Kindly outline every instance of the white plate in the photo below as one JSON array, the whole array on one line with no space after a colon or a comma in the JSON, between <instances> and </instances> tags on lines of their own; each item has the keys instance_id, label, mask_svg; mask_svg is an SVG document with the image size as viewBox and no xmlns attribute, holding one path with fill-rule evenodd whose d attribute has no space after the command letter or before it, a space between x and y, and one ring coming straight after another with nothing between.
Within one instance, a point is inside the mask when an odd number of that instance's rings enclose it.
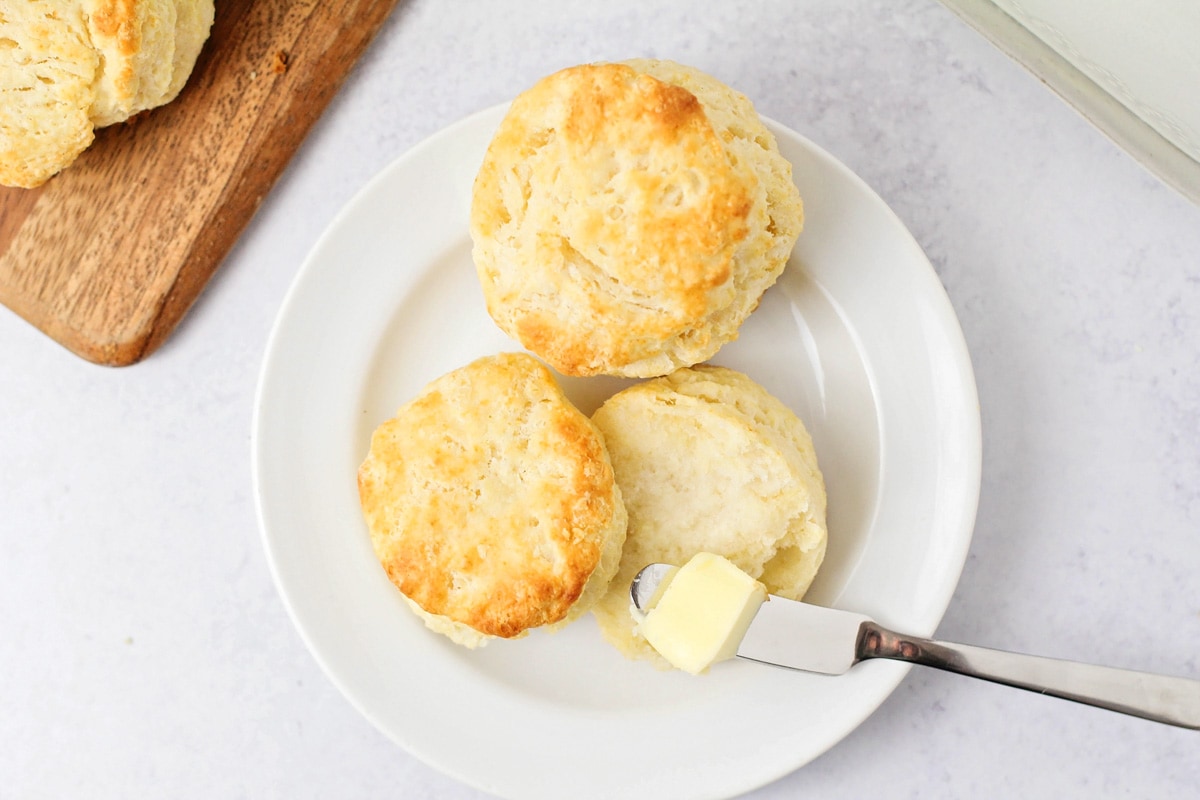
<instances>
[{"instance_id":1,"label":"white plate","mask_svg":"<svg viewBox=\"0 0 1200 800\"><path fill-rule=\"evenodd\" d=\"M488 318L472 266L467 221L472 180L504 108L493 108L466 119L421 144L382 172L337 217L304 264L283 305L267 349L256 402L253 451L259 517L275 580L298 630L330 678L366 717L408 751L462 781L501 796L526 798L727 797L761 786L809 762L850 732L884 700L906 673L898 662L868 662L835 679L734 661L699 679L625 660L603 642L590 616L561 631L469 651L427 631L406 608L376 562L360 513L354 480L373 428L432 379L481 355L518 348ZM977 398L966 347L948 299L928 261L899 220L865 184L833 158L795 133L771 123L806 202L806 226L787 269L733 343L713 360L754 376L804 418L813 436L829 492L829 552L808 599L874 615L880 622L916 634L932 634L952 594L969 545L978 496L981 446ZM620 381L565 380L568 393L589 413Z\"/></svg>"}]
</instances>

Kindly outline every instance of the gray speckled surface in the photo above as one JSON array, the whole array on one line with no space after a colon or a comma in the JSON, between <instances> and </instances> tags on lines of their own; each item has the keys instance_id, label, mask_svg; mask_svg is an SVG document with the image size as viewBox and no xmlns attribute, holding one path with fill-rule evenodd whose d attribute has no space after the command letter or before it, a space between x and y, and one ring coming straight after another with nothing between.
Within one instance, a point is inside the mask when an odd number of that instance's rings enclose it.
<instances>
[{"instance_id":1,"label":"gray speckled surface","mask_svg":"<svg viewBox=\"0 0 1200 800\"><path fill-rule=\"evenodd\" d=\"M932 0L904 2L731 2L703 12L684 2L403 3L175 337L148 362L119 372L83 364L9 313L0 310L0 794L6 797L478 797L477 793L417 762L370 726L326 680L294 631L272 586L256 525L248 464L251 405L267 333L304 254L340 207L377 171L428 135L480 108L508 99L544 74L577 62L643 55L674 58L710 72L750 95L761 112L795 129L843 160L887 201L927 251L959 316L976 369L984 431L983 485L976 533L958 589L938 633L945 638L1200 678L1200 210L1164 187L1031 77ZM938 673L914 670L876 714L829 753L753 797L1188 797L1200 786L1199 734Z\"/></svg>"}]
</instances>

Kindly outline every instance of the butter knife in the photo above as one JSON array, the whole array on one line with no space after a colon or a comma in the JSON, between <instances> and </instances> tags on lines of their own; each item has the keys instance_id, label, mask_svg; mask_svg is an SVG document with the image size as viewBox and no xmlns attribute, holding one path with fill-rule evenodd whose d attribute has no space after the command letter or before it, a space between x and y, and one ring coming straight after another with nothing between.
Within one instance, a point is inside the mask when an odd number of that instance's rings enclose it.
<instances>
[{"instance_id":1,"label":"butter knife","mask_svg":"<svg viewBox=\"0 0 1200 800\"><path fill-rule=\"evenodd\" d=\"M840 676L864 659L887 658L940 669L1193 730L1200 730L1200 680L1113 668L909 636L886 629L865 615L808 604L772 595L757 611L736 653L739 658L791 669ZM632 603L640 610L650 601L664 577L674 568L666 564L651 564L640 571L631 584Z\"/></svg>"}]
</instances>

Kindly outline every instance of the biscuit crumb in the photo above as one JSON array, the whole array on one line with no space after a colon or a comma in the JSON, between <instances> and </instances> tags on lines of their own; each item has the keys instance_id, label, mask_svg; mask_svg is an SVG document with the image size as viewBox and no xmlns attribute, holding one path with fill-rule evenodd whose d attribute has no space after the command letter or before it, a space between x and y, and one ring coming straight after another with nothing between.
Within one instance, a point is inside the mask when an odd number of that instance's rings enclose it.
<instances>
[{"instance_id":1,"label":"biscuit crumb","mask_svg":"<svg viewBox=\"0 0 1200 800\"><path fill-rule=\"evenodd\" d=\"M289 54L284 50L279 50L274 53L271 69L275 74L282 74L286 73L289 65Z\"/></svg>"}]
</instances>

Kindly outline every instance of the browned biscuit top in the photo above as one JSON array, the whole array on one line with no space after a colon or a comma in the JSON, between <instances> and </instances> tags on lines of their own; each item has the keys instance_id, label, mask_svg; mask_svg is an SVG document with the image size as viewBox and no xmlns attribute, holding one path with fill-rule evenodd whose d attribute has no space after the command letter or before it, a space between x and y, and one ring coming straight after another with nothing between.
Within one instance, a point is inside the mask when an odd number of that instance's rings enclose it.
<instances>
[{"instance_id":1,"label":"browned biscuit top","mask_svg":"<svg viewBox=\"0 0 1200 800\"><path fill-rule=\"evenodd\" d=\"M702 103L693 92L622 64L592 64L567 69L547 77L515 100L489 147L475 184L472 224L476 261L490 312L500 326L563 373L581 375L623 371L628 365L658 357L665 344L682 337L706 337L701 322L733 301L732 264L737 247L746 238L756 179L748 167L732 162ZM649 366L647 375L666 371L669 360Z\"/></svg>"},{"instance_id":2,"label":"browned biscuit top","mask_svg":"<svg viewBox=\"0 0 1200 800\"><path fill-rule=\"evenodd\" d=\"M611 544L623 542L625 516L606 451L593 424L567 401L547 368L523 353L486 357L435 380L373 433L370 452L358 473L360 498L376 553L392 582L424 611L467 626L487 636L511 638L532 628L564 620ZM606 569L605 584L615 564Z\"/></svg>"}]
</instances>

